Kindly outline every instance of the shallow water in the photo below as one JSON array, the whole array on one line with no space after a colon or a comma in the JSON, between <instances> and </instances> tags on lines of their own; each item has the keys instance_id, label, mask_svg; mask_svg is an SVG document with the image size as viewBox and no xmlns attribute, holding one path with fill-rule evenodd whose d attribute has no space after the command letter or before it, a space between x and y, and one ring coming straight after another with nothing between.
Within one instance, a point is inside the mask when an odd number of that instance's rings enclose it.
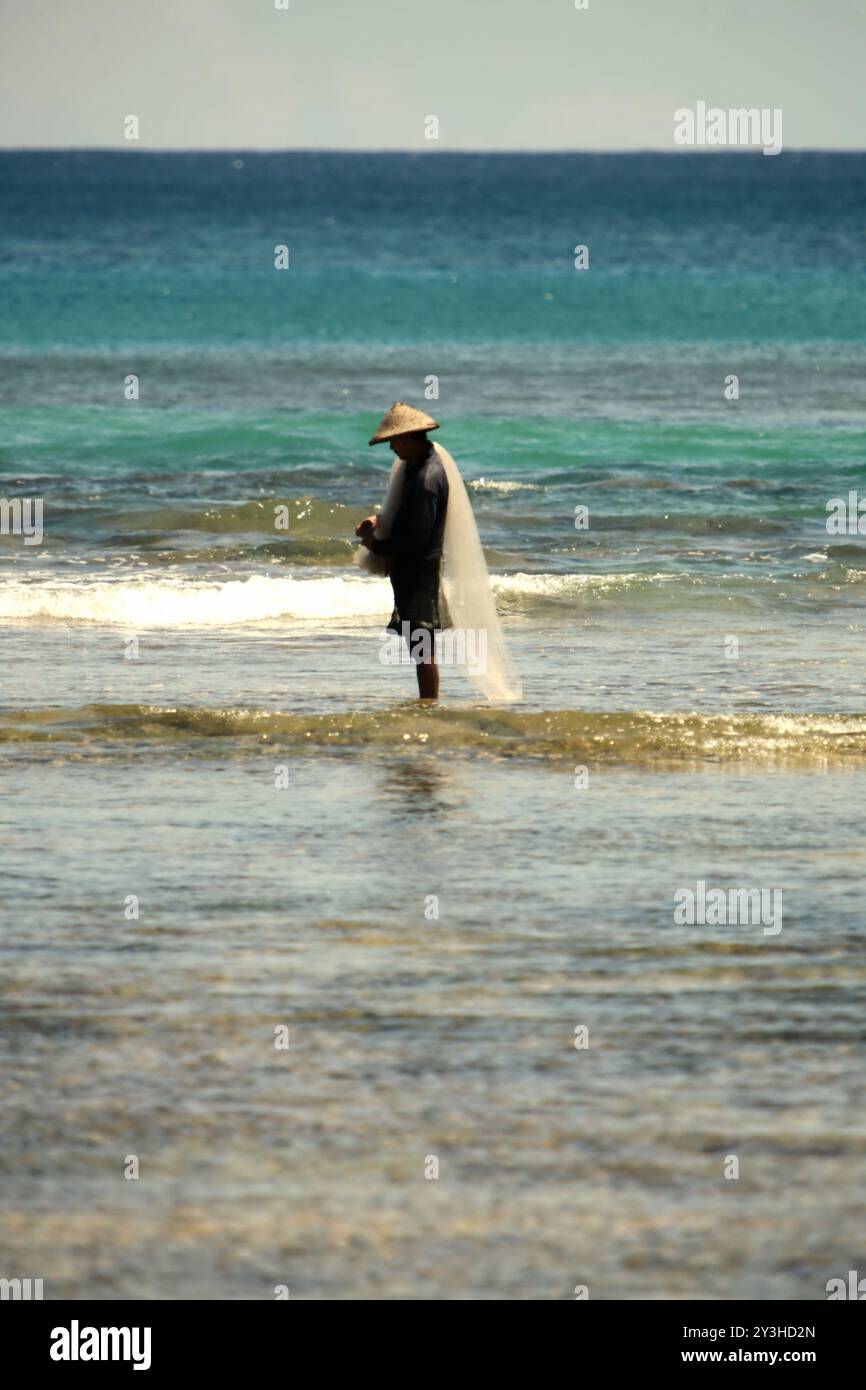
<instances>
[{"instance_id":1,"label":"shallow water","mask_svg":"<svg viewBox=\"0 0 866 1390\"><path fill-rule=\"evenodd\" d=\"M575 1283L589 1283L591 1297L815 1298L853 1256L863 1158L862 845L841 806L863 797L865 772L809 772L593 770L588 790L576 790L567 768L389 753L372 760L324 754L292 760L288 790L275 790L271 757L185 759L135 746L102 762L75 752L40 764L14 758L4 766L4 1073L12 1083L3 1112L3 1148L17 1203L4 1216L4 1248L11 1266L40 1270L53 1295L263 1298L286 1282L293 1297L568 1298ZM675 927L672 892L696 880L783 886L785 919L778 937L757 927ZM128 1154L140 1158L139 1183L121 1177ZM721 1176L729 1154L741 1161L737 1184ZM127 894L140 896L139 920L123 919ZM274 1027L289 1027L289 1051L274 1050ZM429 1155L440 1159L439 1182L424 1180ZM427 895L439 896L439 920L425 919ZM575 1050L574 1029L589 1028L589 1048Z\"/></svg>"}]
</instances>

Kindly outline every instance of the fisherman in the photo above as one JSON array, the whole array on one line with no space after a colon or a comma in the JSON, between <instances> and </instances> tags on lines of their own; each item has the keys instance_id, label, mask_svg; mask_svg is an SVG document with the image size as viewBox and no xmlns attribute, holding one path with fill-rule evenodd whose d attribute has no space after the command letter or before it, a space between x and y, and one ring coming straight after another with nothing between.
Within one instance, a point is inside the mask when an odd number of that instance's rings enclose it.
<instances>
[{"instance_id":1,"label":"fisherman","mask_svg":"<svg viewBox=\"0 0 866 1390\"><path fill-rule=\"evenodd\" d=\"M445 624L441 588L441 568L449 490L444 464L428 437L428 431L439 428L437 421L421 411L398 401L387 412L369 442L370 446L389 440L391 450L404 465L402 491L397 509L385 535L377 536L381 518L373 515L361 522L355 531L369 551L384 557L394 596L394 607L387 629L409 638L418 655L415 663L420 699L437 701L439 693L439 671L436 661L435 637ZM416 642L421 632L429 632L429 640Z\"/></svg>"},{"instance_id":2,"label":"fisherman","mask_svg":"<svg viewBox=\"0 0 866 1390\"><path fill-rule=\"evenodd\" d=\"M366 549L361 558L368 573L389 575L395 600L388 630L407 641L411 658L416 664L420 700L434 702L439 695L439 672L436 655L444 629L454 638L453 651L464 654L452 663L473 683L482 697L491 704L505 704L522 700L522 683L511 659L497 614L491 583L472 508L462 476L447 448L428 439L428 432L439 428L438 422L412 406L397 401L385 415L369 442L370 446L389 440L395 459L383 510L359 523L355 531Z\"/></svg>"}]
</instances>

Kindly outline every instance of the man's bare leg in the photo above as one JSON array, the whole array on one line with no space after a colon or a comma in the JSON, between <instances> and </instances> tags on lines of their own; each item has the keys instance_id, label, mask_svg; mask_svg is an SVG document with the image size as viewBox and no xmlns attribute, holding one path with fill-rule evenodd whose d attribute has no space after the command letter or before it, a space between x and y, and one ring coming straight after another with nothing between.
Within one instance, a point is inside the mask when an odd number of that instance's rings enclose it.
<instances>
[{"instance_id":1,"label":"man's bare leg","mask_svg":"<svg viewBox=\"0 0 866 1390\"><path fill-rule=\"evenodd\" d=\"M439 671L435 662L423 663L418 662L417 667L417 678L420 698L436 701L439 695Z\"/></svg>"}]
</instances>

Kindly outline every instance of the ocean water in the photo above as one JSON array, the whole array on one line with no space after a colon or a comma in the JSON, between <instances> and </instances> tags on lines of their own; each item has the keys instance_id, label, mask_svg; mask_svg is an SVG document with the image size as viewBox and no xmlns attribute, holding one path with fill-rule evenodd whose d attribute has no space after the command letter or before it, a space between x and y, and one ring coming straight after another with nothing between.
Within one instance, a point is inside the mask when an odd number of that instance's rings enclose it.
<instances>
[{"instance_id":1,"label":"ocean water","mask_svg":"<svg viewBox=\"0 0 866 1390\"><path fill-rule=\"evenodd\" d=\"M0 1274L44 1278L46 1298L271 1298L281 1284L296 1298L568 1299L581 1283L593 1298L824 1298L826 1280L862 1267L863 1043L862 810L866 785L866 530L827 531L830 499L864 497L866 155L282 155L4 152L0 166L0 498L43 501L43 538L0 533L0 841L2 845ZM430 409L469 486L505 629L525 685L521 706L491 710L447 667L438 710L413 704L414 672L378 660L390 589L359 570L353 525L382 499L391 455L365 442L393 399ZM782 892L782 924L679 925L674 894L698 884Z\"/></svg>"}]
</instances>

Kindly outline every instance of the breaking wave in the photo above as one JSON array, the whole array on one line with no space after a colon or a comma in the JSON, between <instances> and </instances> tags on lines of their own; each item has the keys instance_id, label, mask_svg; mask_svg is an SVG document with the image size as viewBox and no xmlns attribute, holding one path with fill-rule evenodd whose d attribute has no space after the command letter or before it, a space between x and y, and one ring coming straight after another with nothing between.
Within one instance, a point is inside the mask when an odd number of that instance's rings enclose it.
<instances>
[{"instance_id":1,"label":"breaking wave","mask_svg":"<svg viewBox=\"0 0 866 1390\"><path fill-rule=\"evenodd\" d=\"M113 748L168 748L194 756L210 750L218 739L220 752L248 753L258 746L273 751L320 754L328 750L349 748L377 753L428 753L562 762L571 773L575 765L617 764L665 768L718 764L773 764L811 767L866 764L866 715L701 715L690 713L495 710L475 707L426 708L403 705L388 710L317 714L285 713L259 709L184 708L137 704L92 704L77 708L16 711L0 714L0 744L85 744L100 752Z\"/></svg>"},{"instance_id":2,"label":"breaking wave","mask_svg":"<svg viewBox=\"0 0 866 1390\"><path fill-rule=\"evenodd\" d=\"M33 620L110 624L139 629L155 628L232 626L279 621L307 625L351 621L374 622L387 617L391 609L391 592L387 580L335 575L312 578L254 576L220 583L176 578L7 582L0 590L0 621ZM683 576L663 574L560 575L520 573L493 577L494 592L510 609L545 601L567 600L588 591L604 592L676 582Z\"/></svg>"}]
</instances>

